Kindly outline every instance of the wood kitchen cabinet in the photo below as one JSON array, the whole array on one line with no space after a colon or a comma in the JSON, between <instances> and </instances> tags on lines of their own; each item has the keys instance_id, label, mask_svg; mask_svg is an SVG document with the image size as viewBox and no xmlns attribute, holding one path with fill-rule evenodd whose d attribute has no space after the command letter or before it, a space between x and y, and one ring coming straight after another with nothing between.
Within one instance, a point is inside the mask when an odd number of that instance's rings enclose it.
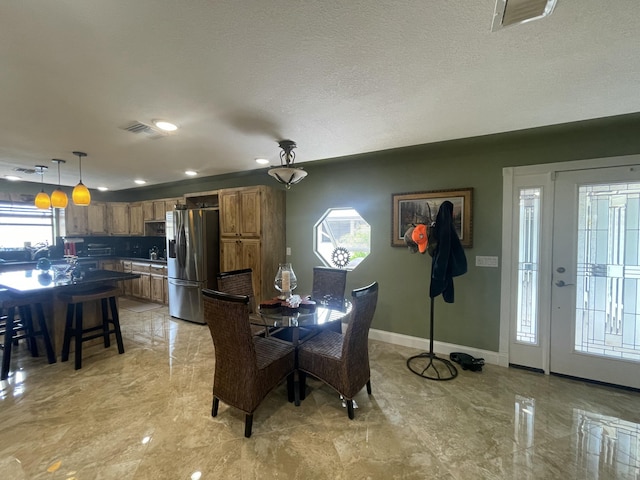
<instances>
[{"instance_id":1,"label":"wood kitchen cabinet","mask_svg":"<svg viewBox=\"0 0 640 480\"><path fill-rule=\"evenodd\" d=\"M88 234L88 208L83 206L75 206L71 200L65 210L65 236L84 235Z\"/></svg>"},{"instance_id":2,"label":"wood kitchen cabinet","mask_svg":"<svg viewBox=\"0 0 640 480\"><path fill-rule=\"evenodd\" d=\"M132 280L132 284L131 295L137 297L145 299L151 299L151 280L150 265L149 263L135 262L131 262L131 272L135 274L139 274L140 278Z\"/></svg>"},{"instance_id":3,"label":"wood kitchen cabinet","mask_svg":"<svg viewBox=\"0 0 640 480\"><path fill-rule=\"evenodd\" d=\"M129 203L111 202L107 204L108 208L108 217L109 233L112 235L129 235Z\"/></svg>"},{"instance_id":4,"label":"wood kitchen cabinet","mask_svg":"<svg viewBox=\"0 0 640 480\"><path fill-rule=\"evenodd\" d=\"M129 204L129 235L136 236L143 236L145 233L144 227L143 204L140 202Z\"/></svg>"},{"instance_id":5,"label":"wood kitchen cabinet","mask_svg":"<svg viewBox=\"0 0 640 480\"><path fill-rule=\"evenodd\" d=\"M103 202L91 202L88 207L80 207L86 209L87 213L87 233L90 235L108 235L107 222L107 204Z\"/></svg>"},{"instance_id":6,"label":"wood kitchen cabinet","mask_svg":"<svg viewBox=\"0 0 640 480\"><path fill-rule=\"evenodd\" d=\"M150 299L155 302L162 303L167 303L167 293L168 289L167 280L167 268L165 265L155 264L150 264Z\"/></svg>"},{"instance_id":7,"label":"wood kitchen cabinet","mask_svg":"<svg viewBox=\"0 0 640 480\"><path fill-rule=\"evenodd\" d=\"M123 293L127 296L132 295L132 286L134 282L137 282L137 279L127 281L123 281ZM121 260L121 267L123 272L132 273L132 262L127 260Z\"/></svg>"},{"instance_id":8,"label":"wood kitchen cabinet","mask_svg":"<svg viewBox=\"0 0 640 480\"><path fill-rule=\"evenodd\" d=\"M285 191L265 186L256 186L243 188L223 189L219 191L221 258L221 271L249 268L253 269L254 292L257 300L272 298L276 293L273 283L279 264L285 261Z\"/></svg>"}]
</instances>

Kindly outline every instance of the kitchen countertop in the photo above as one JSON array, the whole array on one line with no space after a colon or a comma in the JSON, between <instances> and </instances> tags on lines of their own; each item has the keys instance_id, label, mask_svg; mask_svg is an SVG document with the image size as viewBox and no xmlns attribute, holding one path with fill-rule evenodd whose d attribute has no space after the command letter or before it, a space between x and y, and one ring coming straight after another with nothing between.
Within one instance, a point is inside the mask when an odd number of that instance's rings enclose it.
<instances>
[{"instance_id":1,"label":"kitchen countertop","mask_svg":"<svg viewBox=\"0 0 640 480\"><path fill-rule=\"evenodd\" d=\"M166 259L160 259L152 260L147 258L114 256L102 256L100 257L78 257L78 262L79 264L95 261L101 261L122 260L154 263L166 265L167 261ZM12 261L0 262L0 271L4 271L3 266L7 266L10 270L36 268L37 260L33 260L31 261ZM49 259L52 265L62 264L67 261L63 259Z\"/></svg>"},{"instance_id":2,"label":"kitchen countertop","mask_svg":"<svg viewBox=\"0 0 640 480\"><path fill-rule=\"evenodd\" d=\"M84 272L83 276L79 278L72 278L65 275L57 276L51 271L46 271L27 269L0 273L0 286L10 291L18 293L41 291L50 291L55 289L76 287L91 286L107 282L113 282L121 280L130 280L141 276L136 274L103 270L96 270Z\"/></svg>"}]
</instances>

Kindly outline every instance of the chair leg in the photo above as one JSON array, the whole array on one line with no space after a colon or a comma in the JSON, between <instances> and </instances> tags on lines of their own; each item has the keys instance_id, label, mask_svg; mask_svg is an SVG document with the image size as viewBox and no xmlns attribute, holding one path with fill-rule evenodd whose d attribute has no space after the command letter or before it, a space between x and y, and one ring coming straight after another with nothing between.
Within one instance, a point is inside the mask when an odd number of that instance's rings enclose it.
<instances>
[{"instance_id":1,"label":"chair leg","mask_svg":"<svg viewBox=\"0 0 640 480\"><path fill-rule=\"evenodd\" d=\"M304 400L306 397L306 373L302 372L299 372L299 396L300 400Z\"/></svg>"},{"instance_id":2,"label":"chair leg","mask_svg":"<svg viewBox=\"0 0 640 480\"><path fill-rule=\"evenodd\" d=\"M5 329L4 342L0 380L5 380L8 378L10 369L10 360L13 341L13 333L15 312L15 308L13 307L8 309Z\"/></svg>"},{"instance_id":3,"label":"chair leg","mask_svg":"<svg viewBox=\"0 0 640 480\"><path fill-rule=\"evenodd\" d=\"M219 403L219 399L218 398L214 396L213 398L212 413L212 417L216 417L218 412Z\"/></svg>"},{"instance_id":4,"label":"chair leg","mask_svg":"<svg viewBox=\"0 0 640 480\"><path fill-rule=\"evenodd\" d=\"M76 304L76 316L75 339L75 370L81 369L82 357L83 316L83 303L81 302Z\"/></svg>"},{"instance_id":5,"label":"chair leg","mask_svg":"<svg viewBox=\"0 0 640 480\"><path fill-rule=\"evenodd\" d=\"M116 338L118 349L119 354L123 354L124 350L123 341L119 319L119 315L115 296L109 298L109 302L111 309L112 316L112 320L114 327L114 331Z\"/></svg>"},{"instance_id":6,"label":"chair leg","mask_svg":"<svg viewBox=\"0 0 640 480\"><path fill-rule=\"evenodd\" d=\"M24 329L24 333L26 337L27 343L28 348L34 358L39 356L37 344L35 336L35 332L33 326L33 320L31 312L31 305L24 305L19 307L19 311L22 325Z\"/></svg>"},{"instance_id":7,"label":"chair leg","mask_svg":"<svg viewBox=\"0 0 640 480\"><path fill-rule=\"evenodd\" d=\"M295 395L294 388L295 390L294 381L294 373L292 373L287 376L287 388L288 402L292 403L295 399Z\"/></svg>"},{"instance_id":8,"label":"chair leg","mask_svg":"<svg viewBox=\"0 0 640 480\"><path fill-rule=\"evenodd\" d=\"M250 438L252 432L252 428L253 414L246 414L245 421L245 432L244 436L247 438Z\"/></svg>"},{"instance_id":9,"label":"chair leg","mask_svg":"<svg viewBox=\"0 0 640 480\"><path fill-rule=\"evenodd\" d=\"M371 395L372 392L371 387L371 383L369 379L366 384L367 391L368 395Z\"/></svg>"},{"instance_id":10,"label":"chair leg","mask_svg":"<svg viewBox=\"0 0 640 480\"><path fill-rule=\"evenodd\" d=\"M45 346L46 351L49 364L56 363L56 357L52 345L48 329L45 320L43 308L41 303L36 303L35 305L37 318L40 330L40 334L42 335Z\"/></svg>"},{"instance_id":11,"label":"chair leg","mask_svg":"<svg viewBox=\"0 0 640 480\"><path fill-rule=\"evenodd\" d=\"M102 323L103 331L103 339L104 347L106 348L110 347L109 321L107 299L102 297L101 302Z\"/></svg>"},{"instance_id":12,"label":"chair leg","mask_svg":"<svg viewBox=\"0 0 640 480\"><path fill-rule=\"evenodd\" d=\"M67 311L65 325L63 344L61 355L61 361L63 362L68 361L69 357L70 345L71 338L73 335L73 318L74 314L75 306L74 304L67 304Z\"/></svg>"},{"instance_id":13,"label":"chair leg","mask_svg":"<svg viewBox=\"0 0 640 480\"><path fill-rule=\"evenodd\" d=\"M347 401L346 399L347 407L347 411L349 419L353 420L354 418L354 412L353 401L352 399L348 399Z\"/></svg>"}]
</instances>

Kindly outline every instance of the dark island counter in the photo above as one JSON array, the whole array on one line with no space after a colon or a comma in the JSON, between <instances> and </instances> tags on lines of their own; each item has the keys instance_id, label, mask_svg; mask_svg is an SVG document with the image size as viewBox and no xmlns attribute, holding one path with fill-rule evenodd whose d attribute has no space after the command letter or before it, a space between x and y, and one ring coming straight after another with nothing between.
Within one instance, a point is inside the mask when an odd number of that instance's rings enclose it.
<instances>
[{"instance_id":1,"label":"dark island counter","mask_svg":"<svg viewBox=\"0 0 640 480\"><path fill-rule=\"evenodd\" d=\"M121 282L139 278L139 275L130 273L102 270L85 271L81 277L72 277L64 275L56 275L54 271L28 270L19 270L0 273L0 288L6 290L3 294L27 296L31 293L49 293L51 300L43 305L45 312L47 323L52 339L54 351L59 358L61 352L67 305L58 298L58 293L76 293L88 291L104 285L117 285ZM85 325L90 326L100 324L101 309L99 300L85 304L84 309Z\"/></svg>"}]
</instances>

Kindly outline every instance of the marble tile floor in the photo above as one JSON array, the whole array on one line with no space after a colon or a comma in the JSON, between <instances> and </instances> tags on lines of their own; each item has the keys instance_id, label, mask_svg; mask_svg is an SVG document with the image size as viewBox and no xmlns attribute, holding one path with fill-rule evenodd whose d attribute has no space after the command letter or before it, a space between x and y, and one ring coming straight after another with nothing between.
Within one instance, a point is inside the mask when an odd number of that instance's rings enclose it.
<instances>
[{"instance_id":1,"label":"marble tile floor","mask_svg":"<svg viewBox=\"0 0 640 480\"><path fill-rule=\"evenodd\" d=\"M172 319L165 306L139 312L121 308L126 354L96 346L85 349L82 370L75 371L71 362L48 365L43 358L32 359L21 344L9 379L0 384L0 478L5 480L204 479L442 479L451 480L504 479L640 479L640 394L486 364L482 372L461 371L456 379L446 382L428 381L408 371L405 360L419 351L371 340L372 397L367 396L365 388L358 394L355 420L350 421L336 393L316 380L308 380L309 394L299 408L287 402L284 384L272 392L255 412L252 438L243 438L244 415L221 402L218 418L210 417L214 354L207 327Z\"/></svg>"}]
</instances>

